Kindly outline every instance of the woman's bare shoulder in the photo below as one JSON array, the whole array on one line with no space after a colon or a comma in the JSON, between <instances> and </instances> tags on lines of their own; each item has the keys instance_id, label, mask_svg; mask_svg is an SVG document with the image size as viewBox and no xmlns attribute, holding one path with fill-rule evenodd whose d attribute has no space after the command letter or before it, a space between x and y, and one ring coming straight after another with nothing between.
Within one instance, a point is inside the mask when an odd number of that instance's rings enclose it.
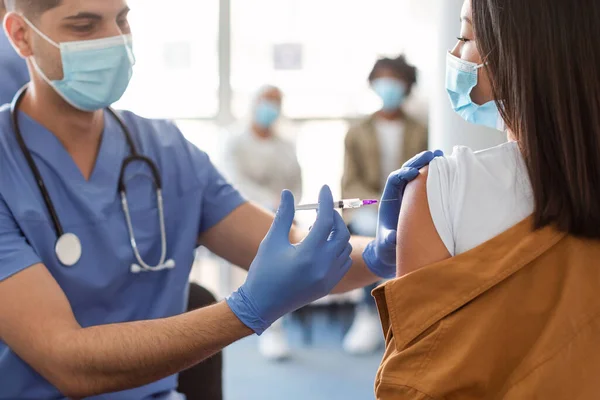
<instances>
[{"instance_id":1,"label":"woman's bare shoulder","mask_svg":"<svg viewBox=\"0 0 600 400\"><path fill-rule=\"evenodd\" d=\"M437 231L430 213L427 192L428 168L424 168L417 179L408 185L405 192L399 217L397 247L397 273L400 277L431 264L450 258L451 256Z\"/></svg>"}]
</instances>

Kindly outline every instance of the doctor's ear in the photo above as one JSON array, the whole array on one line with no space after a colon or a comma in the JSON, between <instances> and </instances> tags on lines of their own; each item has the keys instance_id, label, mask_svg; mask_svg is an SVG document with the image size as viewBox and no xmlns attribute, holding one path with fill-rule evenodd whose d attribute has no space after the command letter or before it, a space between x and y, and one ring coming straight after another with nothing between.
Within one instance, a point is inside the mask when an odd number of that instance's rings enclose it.
<instances>
[{"instance_id":1,"label":"doctor's ear","mask_svg":"<svg viewBox=\"0 0 600 400\"><path fill-rule=\"evenodd\" d=\"M3 26L13 47L22 58L27 58L33 55L33 52L31 46L31 30L21 15L14 12L9 12L5 17Z\"/></svg>"}]
</instances>

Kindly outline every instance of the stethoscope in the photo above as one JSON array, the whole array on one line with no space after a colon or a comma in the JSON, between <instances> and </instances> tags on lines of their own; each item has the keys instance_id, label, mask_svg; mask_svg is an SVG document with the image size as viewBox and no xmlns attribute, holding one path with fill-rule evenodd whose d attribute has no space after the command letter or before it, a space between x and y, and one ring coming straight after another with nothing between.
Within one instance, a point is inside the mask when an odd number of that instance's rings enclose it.
<instances>
[{"instance_id":1,"label":"stethoscope","mask_svg":"<svg viewBox=\"0 0 600 400\"><path fill-rule=\"evenodd\" d=\"M120 126L130 149L130 155L123 160L119 178L118 188L129 234L131 246L137 262L131 265L130 271L135 274L143 272L155 272L175 268L175 261L171 259L167 260L167 246L163 199L162 194L162 181L156 164L150 159L138 153L130 132L122 118L111 108L106 109L114 117ZM155 266L151 266L144 262L140 254L135 237L126 194L125 173L128 166L135 161L144 163L149 167L153 178L153 183L155 187L158 206L161 241L161 256L159 264ZM72 233L65 232L59 218L46 186L30 152L25 143L20 130L17 112L27 90L27 85L17 93L11 105L11 116L14 132L22 152L34 176L52 222L57 238L55 249L56 256L62 265L70 267L78 263L82 255L82 245L78 236Z\"/></svg>"}]
</instances>

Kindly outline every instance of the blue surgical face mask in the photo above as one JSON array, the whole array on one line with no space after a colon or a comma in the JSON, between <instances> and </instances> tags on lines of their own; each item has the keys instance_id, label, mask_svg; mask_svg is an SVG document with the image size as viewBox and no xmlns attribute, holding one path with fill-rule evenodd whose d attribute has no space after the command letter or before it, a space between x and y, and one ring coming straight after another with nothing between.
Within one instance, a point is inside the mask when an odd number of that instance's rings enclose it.
<instances>
[{"instance_id":1,"label":"blue surgical face mask","mask_svg":"<svg viewBox=\"0 0 600 400\"><path fill-rule=\"evenodd\" d=\"M500 115L495 101L491 101L482 105L478 105L473 102L471 98L471 92L478 82L478 70L482 68L484 64L479 65L461 59L448 52L447 57L446 87L453 109L465 120L472 123L489 127L495 129L504 130L504 123Z\"/></svg>"},{"instance_id":2,"label":"blue surgical face mask","mask_svg":"<svg viewBox=\"0 0 600 400\"><path fill-rule=\"evenodd\" d=\"M383 78L379 78L373 81L372 86L374 91L381 99L383 103L383 111L395 111L403 104L406 98L406 85L397 79L385 77Z\"/></svg>"},{"instance_id":3,"label":"blue surgical face mask","mask_svg":"<svg viewBox=\"0 0 600 400\"><path fill-rule=\"evenodd\" d=\"M280 106L276 103L271 101L265 100L260 100L255 109L254 122L263 128L270 128L275 122L279 117L281 113Z\"/></svg>"},{"instance_id":4,"label":"blue surgical face mask","mask_svg":"<svg viewBox=\"0 0 600 400\"><path fill-rule=\"evenodd\" d=\"M58 44L52 40L25 18L29 26L40 36L60 50L63 69L63 80L50 80L43 72L32 56L32 62L40 76L68 103L77 109L90 112L108 107L120 99L126 91L132 76L132 68L135 63L132 47L132 35L124 35L96 40L66 42Z\"/></svg>"}]
</instances>

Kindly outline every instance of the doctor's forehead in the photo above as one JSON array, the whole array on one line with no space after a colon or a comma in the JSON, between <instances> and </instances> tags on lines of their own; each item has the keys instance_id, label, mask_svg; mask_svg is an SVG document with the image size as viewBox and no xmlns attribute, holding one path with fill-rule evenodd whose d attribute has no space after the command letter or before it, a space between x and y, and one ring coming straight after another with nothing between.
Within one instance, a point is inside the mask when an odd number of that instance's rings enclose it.
<instances>
[{"instance_id":1,"label":"doctor's forehead","mask_svg":"<svg viewBox=\"0 0 600 400\"><path fill-rule=\"evenodd\" d=\"M62 18L76 16L79 14L91 14L99 16L107 16L119 14L123 10L127 8L127 0L14 0L17 2L30 3L34 7L45 6L47 12L55 17Z\"/></svg>"}]
</instances>

